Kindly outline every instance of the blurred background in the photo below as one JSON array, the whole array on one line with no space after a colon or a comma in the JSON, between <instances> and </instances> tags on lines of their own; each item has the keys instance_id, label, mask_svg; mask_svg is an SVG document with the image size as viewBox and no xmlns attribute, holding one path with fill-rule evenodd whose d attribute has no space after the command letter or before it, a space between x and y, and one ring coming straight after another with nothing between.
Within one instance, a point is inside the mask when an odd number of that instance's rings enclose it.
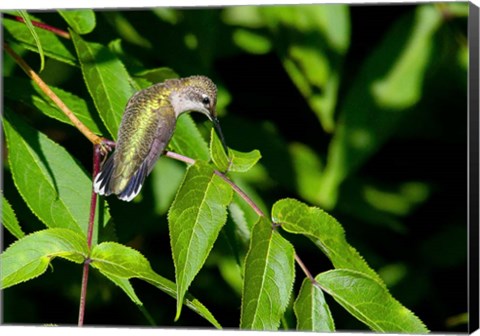
<instances>
[{"instance_id":1,"label":"blurred background","mask_svg":"<svg viewBox=\"0 0 480 336\"><path fill-rule=\"evenodd\" d=\"M218 113L229 148L244 151L259 149L262 154L261 162L248 173L232 177L266 210L280 198L293 197L326 210L343 225L348 241L384 279L393 296L419 316L431 331L467 332L467 88L468 58L467 37L468 3L434 3L425 5L357 5L248 6L184 9L159 8L139 10L96 10L96 29L83 38L107 45L120 56L131 75L142 73L152 81L163 80L168 67L181 77L198 74L210 76L219 86ZM135 203L125 203L109 197L108 202L115 225L107 234L141 251L159 274L174 280L166 214L185 171L184 164L162 157ZM25 324L34 323L76 324L82 267L57 258L43 277L3 291L3 323ZM189 291L206 305L224 328L237 328L239 324L241 288L240 272L223 232L204 266ZM149 324L144 314L120 290L96 272L91 271L85 324L142 326ZM14 102L5 94L4 101L28 117L35 126L66 148L90 171L92 164L90 143L71 127L48 118L31 107ZM185 308L179 321L174 323L175 301L144 282L133 280L133 284L148 313L159 326L209 327L208 322ZM49 84L83 97L94 108L78 68L48 57L42 77ZM4 158L4 191L27 233L43 226L29 210L16 190ZM309 240L300 237L288 236L308 268L315 274L332 268L328 260ZM327 296L337 330L366 330L363 326ZM35 18L62 29L68 28L57 12L31 12ZM3 54L3 77L24 76L8 55ZM211 125L200 114L193 117L207 140ZM25 50L21 54L34 69L39 69L38 55ZM284 326L295 329L293 313L290 307L283 322ZM14 239L4 230L4 246L8 246ZM6 35L14 21L4 19L3 24ZM296 293L301 283L302 273L297 269ZM229 219L226 230L236 224ZM74 52L70 40L65 45Z\"/></svg>"}]
</instances>

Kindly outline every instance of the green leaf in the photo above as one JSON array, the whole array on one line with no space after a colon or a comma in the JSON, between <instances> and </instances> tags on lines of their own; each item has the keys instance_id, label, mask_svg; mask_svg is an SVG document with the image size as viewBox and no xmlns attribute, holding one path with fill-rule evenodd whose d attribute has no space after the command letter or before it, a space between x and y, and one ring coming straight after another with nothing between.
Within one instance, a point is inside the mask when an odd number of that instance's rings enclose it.
<instances>
[{"instance_id":1,"label":"green leaf","mask_svg":"<svg viewBox=\"0 0 480 336\"><path fill-rule=\"evenodd\" d=\"M283 199L276 202L272 208L272 220L276 223L281 224L281 227L288 232L296 234L301 234L312 240L332 262L335 268L343 268L355 270L369 275L377 281L383 286L383 282L377 273L371 269L365 261L355 249L346 242L344 228L332 217L321 209L314 207L310 207L300 201L293 199Z\"/></svg>"},{"instance_id":2,"label":"green leaf","mask_svg":"<svg viewBox=\"0 0 480 336\"><path fill-rule=\"evenodd\" d=\"M227 221L227 224L224 230L225 235L229 243L238 265L244 265L244 257L248 249L251 237L251 233L254 226L258 221L260 216L258 214L238 193L234 193L234 195L228 209L231 221ZM239 176L233 176L232 180L243 192L247 194L252 201L256 204L263 213L267 212L267 208L263 201L259 196L257 192Z\"/></svg>"},{"instance_id":3,"label":"green leaf","mask_svg":"<svg viewBox=\"0 0 480 336\"><path fill-rule=\"evenodd\" d=\"M40 72L44 69L45 59L42 44L36 31L35 28L32 23L28 14L25 10L18 10L17 13L23 18L24 22L31 34L34 40L40 56Z\"/></svg>"},{"instance_id":4,"label":"green leaf","mask_svg":"<svg viewBox=\"0 0 480 336\"><path fill-rule=\"evenodd\" d=\"M173 282L159 275L152 270L149 262L141 253L129 247L113 242L105 242L95 246L92 250L91 259L91 265L98 270L108 278L118 285L120 284L113 280L137 278L141 279L153 285L172 297L177 298L176 286ZM184 300L186 305L191 309L214 325L217 329L221 327L207 308L189 294L187 294ZM131 297L133 290L130 293L130 285L121 287L132 299L135 303L135 299Z\"/></svg>"},{"instance_id":5,"label":"green leaf","mask_svg":"<svg viewBox=\"0 0 480 336\"><path fill-rule=\"evenodd\" d=\"M174 151L196 160L209 161L209 151L208 146L205 140L201 135L191 116L187 114L183 114L176 120L176 128L173 136L168 146Z\"/></svg>"},{"instance_id":6,"label":"green leaf","mask_svg":"<svg viewBox=\"0 0 480 336\"><path fill-rule=\"evenodd\" d=\"M125 106L130 98L134 93L134 88L130 85L131 79L122 62L106 47L100 44L91 42L85 42L76 32L71 31L72 38L80 63L86 85L102 120L109 131L111 136L116 139L118 130Z\"/></svg>"},{"instance_id":7,"label":"green leaf","mask_svg":"<svg viewBox=\"0 0 480 336\"><path fill-rule=\"evenodd\" d=\"M244 29L239 28L234 30L232 36L233 41L241 48L247 52L253 54L264 54L269 53L272 47L272 43L270 39L266 36L250 30Z\"/></svg>"},{"instance_id":8,"label":"green leaf","mask_svg":"<svg viewBox=\"0 0 480 336\"><path fill-rule=\"evenodd\" d=\"M311 202L315 202L317 197L318 189L320 188L322 171L323 169L323 164L317 153L309 147L300 143L290 143L288 149L292 159L291 160L295 173L298 194L305 200Z\"/></svg>"},{"instance_id":9,"label":"green leaf","mask_svg":"<svg viewBox=\"0 0 480 336\"><path fill-rule=\"evenodd\" d=\"M69 118L44 94L38 86L28 79L12 77L4 77L4 91L6 99L12 99L23 103L39 110L47 116L68 124L73 125ZM101 134L102 132L98 125L103 126L97 114L92 113L85 101L79 97L55 87L49 87L74 113L80 121L86 125L91 131L97 134Z\"/></svg>"},{"instance_id":10,"label":"green leaf","mask_svg":"<svg viewBox=\"0 0 480 336\"><path fill-rule=\"evenodd\" d=\"M131 248L115 242L103 242L93 247L91 255L91 265L96 268L101 272L106 272L115 276L128 279L135 277L136 278L146 278L150 277L155 273L152 269L147 259L139 252Z\"/></svg>"},{"instance_id":11,"label":"green leaf","mask_svg":"<svg viewBox=\"0 0 480 336\"><path fill-rule=\"evenodd\" d=\"M270 207L266 205L264 201L256 189L251 185L256 186L258 182L257 178L263 178L263 172L250 181L246 181L244 173L242 176L232 176L231 179L241 190L246 193L249 197L258 207L263 213L268 213ZM234 195L234 200L237 204L243 211L248 224L249 233L255 224L258 220L259 216L257 212L241 197L236 193Z\"/></svg>"},{"instance_id":12,"label":"green leaf","mask_svg":"<svg viewBox=\"0 0 480 336\"><path fill-rule=\"evenodd\" d=\"M213 128L211 131L210 150L210 154L213 162L218 169L223 172L245 172L249 170L260 160L261 156L260 152L258 150L254 150L246 153L237 151L229 148L229 157L225 152L220 140L217 135Z\"/></svg>"},{"instance_id":13,"label":"green leaf","mask_svg":"<svg viewBox=\"0 0 480 336\"><path fill-rule=\"evenodd\" d=\"M52 228L57 227L66 228L86 235L92 188L92 183L90 177L74 158L63 148L49 139L48 137L27 125L22 119L5 106L3 123L8 150L8 159L15 185L24 200L35 215L48 227ZM104 223L110 218L107 210L102 219ZM98 214L96 213L95 222L97 228L99 224ZM96 241L97 231L95 230L93 242Z\"/></svg>"},{"instance_id":14,"label":"green leaf","mask_svg":"<svg viewBox=\"0 0 480 336\"><path fill-rule=\"evenodd\" d=\"M158 67L160 68L147 69L139 71L134 74L135 77L139 77L144 78L152 83L158 83L163 82L168 79L177 78L179 78L178 74L173 70L171 68L165 67Z\"/></svg>"},{"instance_id":15,"label":"green leaf","mask_svg":"<svg viewBox=\"0 0 480 336\"><path fill-rule=\"evenodd\" d=\"M443 15L450 15L456 18L463 17L468 17L469 13L469 3L465 3L461 2L457 3L450 3L446 2L448 3L443 3L439 6L441 10Z\"/></svg>"},{"instance_id":16,"label":"green leaf","mask_svg":"<svg viewBox=\"0 0 480 336\"><path fill-rule=\"evenodd\" d=\"M203 265L227 218L226 208L232 198L232 190L230 186L214 173L213 169L203 161L198 161L188 168L185 178L170 209L168 214L169 230L175 270L178 296L177 301L177 309L176 320L180 315L184 294Z\"/></svg>"},{"instance_id":17,"label":"green leaf","mask_svg":"<svg viewBox=\"0 0 480 336\"><path fill-rule=\"evenodd\" d=\"M258 214L254 223L250 224L247 219L247 215L245 209L241 205L242 203L234 196L233 200L229 206L229 213L232 220L235 225L234 230L231 230L232 240L239 240L247 246L247 244L250 240L251 230L258 219Z\"/></svg>"},{"instance_id":18,"label":"green leaf","mask_svg":"<svg viewBox=\"0 0 480 336\"><path fill-rule=\"evenodd\" d=\"M233 26L241 26L253 29L259 28L263 28L265 24L265 20L263 18L261 14L261 10L260 6L226 6L222 11L222 19L224 23Z\"/></svg>"},{"instance_id":19,"label":"green leaf","mask_svg":"<svg viewBox=\"0 0 480 336\"><path fill-rule=\"evenodd\" d=\"M240 328L244 329L267 330L277 330L282 316L289 302L292 291L295 271L294 266L294 247L278 233L272 229L272 224L265 217L261 217L253 229L251 243L246 257L241 312Z\"/></svg>"},{"instance_id":20,"label":"green leaf","mask_svg":"<svg viewBox=\"0 0 480 336\"><path fill-rule=\"evenodd\" d=\"M310 279L305 278L303 282L299 293L294 305L294 311L297 318L297 330L320 332L326 332L335 331L334 322L329 308L326 302L322 291L319 287L314 285Z\"/></svg>"},{"instance_id":21,"label":"green leaf","mask_svg":"<svg viewBox=\"0 0 480 336\"><path fill-rule=\"evenodd\" d=\"M170 68L166 67L151 68L147 69L144 66L143 62L124 49L123 44L125 41L118 38L109 42L108 47L122 62L125 66L130 74L132 74L134 84L131 85L137 90L140 90L148 87L154 84L159 83L172 78L179 78L179 75L175 71ZM218 100L217 105L218 107Z\"/></svg>"},{"instance_id":22,"label":"green leaf","mask_svg":"<svg viewBox=\"0 0 480 336\"><path fill-rule=\"evenodd\" d=\"M173 201L178 190L184 178L186 167L184 163L165 157L158 161L152 171L150 177L152 185L152 190L154 198L154 209L156 214L161 215L166 214Z\"/></svg>"},{"instance_id":23,"label":"green leaf","mask_svg":"<svg viewBox=\"0 0 480 336\"><path fill-rule=\"evenodd\" d=\"M25 233L23 232L17 219L13 209L8 201L4 196L2 191L2 205L1 222L4 227L14 236L19 239L25 236Z\"/></svg>"},{"instance_id":24,"label":"green leaf","mask_svg":"<svg viewBox=\"0 0 480 336\"><path fill-rule=\"evenodd\" d=\"M140 31L137 30L137 24L132 24L124 11L106 11L102 13L104 18L114 27L118 34L122 39L130 44L134 44L137 48L146 49L152 49L152 41L144 37L144 34Z\"/></svg>"},{"instance_id":25,"label":"green leaf","mask_svg":"<svg viewBox=\"0 0 480 336\"><path fill-rule=\"evenodd\" d=\"M90 9L82 9L80 10L57 10L58 12L68 24L76 33L81 34L85 34L90 33L94 29L96 24L95 15L94 11Z\"/></svg>"},{"instance_id":26,"label":"green leaf","mask_svg":"<svg viewBox=\"0 0 480 336\"><path fill-rule=\"evenodd\" d=\"M345 98L345 102L340 112L340 118L339 125L329 146L326 168L322 176L321 185L317 192L317 203L327 208L332 208L337 202L339 185L366 161L394 132L400 121L407 111L419 101L422 91L422 87L432 51L435 35L443 19L440 11L432 5L424 5L417 8L413 17L409 15L402 18L385 34L385 38L364 63Z\"/></svg>"},{"instance_id":27,"label":"green leaf","mask_svg":"<svg viewBox=\"0 0 480 336\"><path fill-rule=\"evenodd\" d=\"M143 304L136 294L129 280L125 278L120 277L107 272L101 272L102 274L116 285L122 289L133 302L137 305L142 306Z\"/></svg>"},{"instance_id":28,"label":"green leaf","mask_svg":"<svg viewBox=\"0 0 480 336\"><path fill-rule=\"evenodd\" d=\"M1 280L1 288L4 289L39 276L44 273L52 259L56 257L61 257L73 262L82 263L88 255L88 249L85 236L68 229L55 228L35 232L18 240L8 247L0 256L0 264L2 265Z\"/></svg>"},{"instance_id":29,"label":"green leaf","mask_svg":"<svg viewBox=\"0 0 480 336\"><path fill-rule=\"evenodd\" d=\"M373 330L378 332L403 333L427 333L428 330L420 319L391 296L387 289L381 285L374 279L365 274L350 270L340 269L320 273L315 279L324 291L333 296L335 300L354 316Z\"/></svg>"},{"instance_id":30,"label":"green leaf","mask_svg":"<svg viewBox=\"0 0 480 336\"><path fill-rule=\"evenodd\" d=\"M36 33L42 46L43 51L46 56L53 58L57 60L74 66L78 65L73 49L70 42L48 31L39 28ZM3 19L2 24L5 29L5 36L4 34L5 41L18 41L22 47L37 53L39 51L35 40L28 27L23 23L13 20L7 19ZM31 15L29 15L31 19L41 22L41 21Z\"/></svg>"},{"instance_id":31,"label":"green leaf","mask_svg":"<svg viewBox=\"0 0 480 336\"><path fill-rule=\"evenodd\" d=\"M264 6L261 11L274 35L275 41L274 45L288 74L317 116L323 127L328 132L332 132L334 128L334 113L337 100L341 66L350 40L350 30L348 6L342 5L329 6L309 5L301 6Z\"/></svg>"}]
</instances>

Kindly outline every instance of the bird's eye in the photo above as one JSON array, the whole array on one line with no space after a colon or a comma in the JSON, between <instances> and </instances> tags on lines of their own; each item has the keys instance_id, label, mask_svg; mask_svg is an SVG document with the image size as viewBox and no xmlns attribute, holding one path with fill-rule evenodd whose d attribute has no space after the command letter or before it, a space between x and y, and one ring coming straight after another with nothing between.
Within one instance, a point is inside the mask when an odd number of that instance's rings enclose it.
<instances>
[{"instance_id":1,"label":"bird's eye","mask_svg":"<svg viewBox=\"0 0 480 336\"><path fill-rule=\"evenodd\" d=\"M204 96L202 102L204 105L210 105L210 100L208 96Z\"/></svg>"}]
</instances>

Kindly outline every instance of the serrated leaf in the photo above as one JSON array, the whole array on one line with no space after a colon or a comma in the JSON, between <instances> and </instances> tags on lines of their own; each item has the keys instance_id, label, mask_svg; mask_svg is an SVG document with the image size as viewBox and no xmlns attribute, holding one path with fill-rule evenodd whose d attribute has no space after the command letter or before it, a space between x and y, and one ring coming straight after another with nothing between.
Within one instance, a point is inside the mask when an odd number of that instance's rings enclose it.
<instances>
[{"instance_id":1,"label":"serrated leaf","mask_svg":"<svg viewBox=\"0 0 480 336\"><path fill-rule=\"evenodd\" d=\"M334 322L329 308L326 302L322 291L319 287L314 285L308 278L305 278L302 284L300 291L294 304L294 311L297 318L297 330L320 332L328 332L335 331Z\"/></svg>"},{"instance_id":2,"label":"serrated leaf","mask_svg":"<svg viewBox=\"0 0 480 336\"><path fill-rule=\"evenodd\" d=\"M254 226L249 250L246 257L241 312L240 328L244 329L265 330L278 330L281 318L287 307L292 292L295 271L294 266L294 250L292 245L277 232L273 230L271 222L263 216Z\"/></svg>"},{"instance_id":3,"label":"serrated leaf","mask_svg":"<svg viewBox=\"0 0 480 336\"><path fill-rule=\"evenodd\" d=\"M229 210L230 216L232 220L235 225L231 233L232 237L236 240L240 240L242 243L246 244L249 242L251 234L251 229L254 223L250 224L247 220L245 210L241 206L239 201L234 197L230 205L229 206ZM258 215L255 219L258 220Z\"/></svg>"},{"instance_id":4,"label":"serrated leaf","mask_svg":"<svg viewBox=\"0 0 480 336\"><path fill-rule=\"evenodd\" d=\"M106 47L98 43L84 41L79 35L71 31L72 40L76 50L86 85L100 116L113 139L116 139L119 126L126 104L135 91L130 84L131 79L122 62Z\"/></svg>"},{"instance_id":5,"label":"serrated leaf","mask_svg":"<svg viewBox=\"0 0 480 336\"><path fill-rule=\"evenodd\" d=\"M366 60L346 95L340 112L339 125L329 146L327 164L321 179L321 187L317 192L317 203L329 209L335 205L338 197L338 189L341 183L364 163L392 135L400 120L420 99L424 80L429 64L428 60L434 48L435 34L443 20L441 11L431 5L417 6L413 15L404 16L385 34L385 38Z\"/></svg>"},{"instance_id":6,"label":"serrated leaf","mask_svg":"<svg viewBox=\"0 0 480 336\"><path fill-rule=\"evenodd\" d=\"M71 43L48 31L41 29L37 29L36 33L43 48L42 48L45 55L65 63L76 66L78 65ZM34 38L30 32L28 27L23 23L5 18L2 20L2 24L5 29L5 33L4 37L6 41L12 40L19 42L21 46L34 52L39 52ZM36 21L41 21L31 15L29 16Z\"/></svg>"},{"instance_id":7,"label":"serrated leaf","mask_svg":"<svg viewBox=\"0 0 480 336\"><path fill-rule=\"evenodd\" d=\"M106 272L115 276L128 279L133 277L140 278L147 278L154 273L147 259L139 252L131 248L115 242L103 242L93 247L91 255L91 265L102 272Z\"/></svg>"},{"instance_id":8,"label":"serrated leaf","mask_svg":"<svg viewBox=\"0 0 480 336\"><path fill-rule=\"evenodd\" d=\"M141 279L153 285L172 297L177 299L176 285L169 280L159 275L151 269L150 263L141 253L129 247L113 242L105 242L95 246L92 250L91 259L91 265L98 270L108 278L128 279L135 278ZM198 300L187 294L185 297L184 302L188 307L210 322L217 328L221 327L211 313ZM122 287L129 297L131 294Z\"/></svg>"},{"instance_id":9,"label":"serrated leaf","mask_svg":"<svg viewBox=\"0 0 480 336\"><path fill-rule=\"evenodd\" d=\"M244 174L243 176L232 176L231 179L239 188L245 192L248 196L257 206L263 213L268 213L269 209L260 195L256 189L251 186L256 185L256 181L254 180L246 182L244 178ZM233 199L239 207L243 210L248 226L248 232L250 232L255 224L259 218L259 214L241 197L235 192ZM261 178L261 176L258 177Z\"/></svg>"},{"instance_id":10,"label":"serrated leaf","mask_svg":"<svg viewBox=\"0 0 480 336\"><path fill-rule=\"evenodd\" d=\"M52 259L56 257L61 257L73 262L82 263L88 255L88 249L85 236L68 229L55 228L35 232L18 240L8 247L0 256L0 263L2 266L1 279L0 283L2 289L30 280L44 273Z\"/></svg>"},{"instance_id":11,"label":"serrated leaf","mask_svg":"<svg viewBox=\"0 0 480 336\"><path fill-rule=\"evenodd\" d=\"M325 254L336 268L344 268L354 270L368 274L383 286L383 282L377 273L371 269L365 261L355 249L346 241L344 229L337 221L337 220L319 208L309 206L295 199L283 199L276 202L272 208L272 220L280 225L285 230L291 233L304 235L314 242Z\"/></svg>"},{"instance_id":12,"label":"serrated leaf","mask_svg":"<svg viewBox=\"0 0 480 336\"><path fill-rule=\"evenodd\" d=\"M28 14L25 10L18 10L17 13L21 16L24 21L24 22L31 34L35 42L40 58L40 72L44 69L45 59L42 44L36 31L35 28L32 23Z\"/></svg>"},{"instance_id":13,"label":"serrated leaf","mask_svg":"<svg viewBox=\"0 0 480 336\"><path fill-rule=\"evenodd\" d=\"M21 102L27 105L38 109L46 115L62 122L73 125L69 118L44 94L38 86L28 79L12 77L3 77L5 98ZM86 125L93 133L100 134L102 132L99 127L101 123L97 115L92 113L84 100L77 96L55 87L50 86L50 88L74 113L80 121Z\"/></svg>"},{"instance_id":14,"label":"serrated leaf","mask_svg":"<svg viewBox=\"0 0 480 336\"><path fill-rule=\"evenodd\" d=\"M133 302L137 305L142 306L143 304L136 294L129 280L125 278L120 277L104 271L105 272L101 272L102 274L116 285L122 289Z\"/></svg>"},{"instance_id":15,"label":"serrated leaf","mask_svg":"<svg viewBox=\"0 0 480 336\"><path fill-rule=\"evenodd\" d=\"M196 160L209 161L209 151L208 146L205 140L201 135L191 116L183 113L176 121L176 128L173 136L168 146L174 151Z\"/></svg>"},{"instance_id":16,"label":"serrated leaf","mask_svg":"<svg viewBox=\"0 0 480 336\"><path fill-rule=\"evenodd\" d=\"M226 154L221 142L213 128L211 131L210 150L210 155L213 162L218 169L223 172L229 171L232 172L245 172L249 170L260 160L261 156L260 152L258 150L254 150L250 152L240 152L229 148L229 155Z\"/></svg>"},{"instance_id":17,"label":"serrated leaf","mask_svg":"<svg viewBox=\"0 0 480 336\"><path fill-rule=\"evenodd\" d=\"M253 227L259 219L259 215L255 212L249 204L236 193L235 193L228 208L231 221L228 221L223 231L235 258L237 265L238 266L243 268L244 261L244 257L248 249L249 244ZM236 178L232 181L251 198L260 208L264 208L264 204L262 204L255 199L259 196L245 184L241 182L241 179ZM242 289L240 285L240 294Z\"/></svg>"},{"instance_id":18,"label":"serrated leaf","mask_svg":"<svg viewBox=\"0 0 480 336\"><path fill-rule=\"evenodd\" d=\"M4 196L2 191L2 205L1 222L4 227L14 236L19 239L25 236L25 234L22 230L14 212L14 211L10 204Z\"/></svg>"},{"instance_id":19,"label":"serrated leaf","mask_svg":"<svg viewBox=\"0 0 480 336\"><path fill-rule=\"evenodd\" d=\"M203 265L227 218L226 208L232 198L232 188L219 177L209 165L201 161L197 162L188 168L185 178L169 211L168 216L170 238L175 269L178 296L177 301L177 309L176 320L180 315L184 294Z\"/></svg>"},{"instance_id":20,"label":"serrated leaf","mask_svg":"<svg viewBox=\"0 0 480 336\"><path fill-rule=\"evenodd\" d=\"M90 33L94 29L96 24L95 15L94 11L90 9L82 9L78 10L57 10L57 11L74 31L79 34L85 34Z\"/></svg>"},{"instance_id":21,"label":"serrated leaf","mask_svg":"<svg viewBox=\"0 0 480 336\"><path fill-rule=\"evenodd\" d=\"M365 274L350 270L342 269L338 269L318 274L315 279L324 291L331 295L335 300L354 316L373 330L378 332L403 333L427 333L428 330L420 319L391 296L387 289L381 285L374 279Z\"/></svg>"},{"instance_id":22,"label":"serrated leaf","mask_svg":"<svg viewBox=\"0 0 480 336\"><path fill-rule=\"evenodd\" d=\"M27 125L23 120L5 106L3 123L8 150L8 159L15 185L24 200L35 215L48 227L52 228L56 227L67 228L80 233L86 234L87 230L92 188L92 183L90 177L74 158L63 148L49 139L48 137ZM107 210L102 220L106 222L110 218ZM98 212L95 216L95 225L98 226ZM94 243L97 238L97 230L94 230Z\"/></svg>"}]
</instances>

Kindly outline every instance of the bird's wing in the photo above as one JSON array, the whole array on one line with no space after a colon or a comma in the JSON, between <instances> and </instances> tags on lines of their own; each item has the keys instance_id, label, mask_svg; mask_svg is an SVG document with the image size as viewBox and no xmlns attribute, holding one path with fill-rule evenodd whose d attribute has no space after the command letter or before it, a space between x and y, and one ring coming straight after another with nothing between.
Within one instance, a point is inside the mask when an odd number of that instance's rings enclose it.
<instances>
[{"instance_id":1,"label":"bird's wing","mask_svg":"<svg viewBox=\"0 0 480 336\"><path fill-rule=\"evenodd\" d=\"M129 184L133 183L137 187L133 190L137 195L145 178L150 172L154 164L168 143L173 133L175 126L175 115L173 111L169 106L165 106L156 108L143 108L133 105L127 106L125 114L120 127L120 135L114 155L114 164L111 180L109 186L113 193L119 194L126 189ZM135 177L139 180L131 182Z\"/></svg>"}]
</instances>

